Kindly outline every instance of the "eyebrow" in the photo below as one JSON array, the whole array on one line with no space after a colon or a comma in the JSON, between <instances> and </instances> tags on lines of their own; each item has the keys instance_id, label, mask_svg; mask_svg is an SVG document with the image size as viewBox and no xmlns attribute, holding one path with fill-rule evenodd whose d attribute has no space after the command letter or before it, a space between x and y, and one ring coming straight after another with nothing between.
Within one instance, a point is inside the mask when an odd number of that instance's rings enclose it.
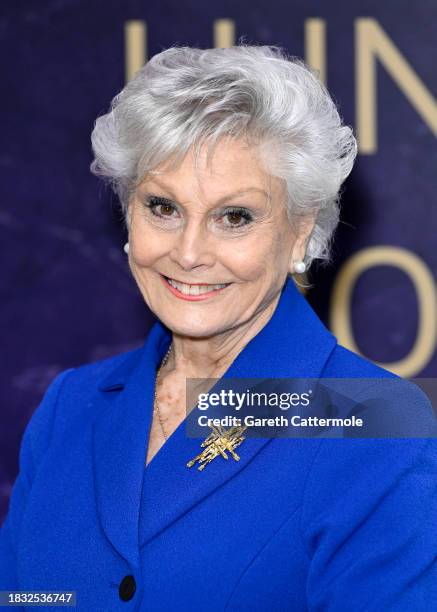
<instances>
[{"instance_id":1,"label":"eyebrow","mask_svg":"<svg viewBox=\"0 0 437 612\"><path fill-rule=\"evenodd\" d=\"M220 198L216 204L216 205L220 205L225 201L235 197L255 191L264 194L270 200L270 196L264 189L256 187L246 187L248 188L243 188ZM153 183L157 185L162 189L170 194L174 201L178 201L176 197L172 191L165 183L161 183L158 179L153 178L147 183Z\"/></svg>"}]
</instances>

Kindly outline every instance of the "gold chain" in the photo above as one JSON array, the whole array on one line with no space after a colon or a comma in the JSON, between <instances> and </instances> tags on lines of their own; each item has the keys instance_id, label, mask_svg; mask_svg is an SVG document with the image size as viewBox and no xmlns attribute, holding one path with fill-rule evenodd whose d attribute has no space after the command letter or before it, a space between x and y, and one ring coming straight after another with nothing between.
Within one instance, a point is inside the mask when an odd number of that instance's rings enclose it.
<instances>
[{"instance_id":1,"label":"gold chain","mask_svg":"<svg viewBox=\"0 0 437 612\"><path fill-rule=\"evenodd\" d=\"M166 364L170 355L172 347L172 343L171 343L167 352L163 359L159 368L157 372L155 384L154 401L154 408L153 413L158 415L159 420L162 432L166 441L168 438L165 431L157 399L157 384L160 373L162 369Z\"/></svg>"}]
</instances>

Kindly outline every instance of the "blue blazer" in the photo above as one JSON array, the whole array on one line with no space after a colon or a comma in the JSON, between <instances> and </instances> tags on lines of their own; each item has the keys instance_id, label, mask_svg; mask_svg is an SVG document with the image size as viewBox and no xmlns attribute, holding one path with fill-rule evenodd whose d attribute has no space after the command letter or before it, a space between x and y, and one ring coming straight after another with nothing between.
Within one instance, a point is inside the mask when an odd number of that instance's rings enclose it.
<instances>
[{"instance_id":1,"label":"blue blazer","mask_svg":"<svg viewBox=\"0 0 437 612\"><path fill-rule=\"evenodd\" d=\"M170 331L156 321L142 348L62 372L54 379L24 432L20 450L20 471L13 488L8 515L0 533L0 590L76 591L77 611L143 610L149 612L252 611L376 611L423 612L437 609L437 456L435 439L358 439L248 438L238 447L239 461L217 457L202 471L185 464L200 452L200 440L187 436L182 422L145 469L144 464L152 410L156 368L171 342ZM389 377L393 375L339 345L289 278L272 318L256 337L251 340L226 372L225 377Z\"/></svg>"}]
</instances>

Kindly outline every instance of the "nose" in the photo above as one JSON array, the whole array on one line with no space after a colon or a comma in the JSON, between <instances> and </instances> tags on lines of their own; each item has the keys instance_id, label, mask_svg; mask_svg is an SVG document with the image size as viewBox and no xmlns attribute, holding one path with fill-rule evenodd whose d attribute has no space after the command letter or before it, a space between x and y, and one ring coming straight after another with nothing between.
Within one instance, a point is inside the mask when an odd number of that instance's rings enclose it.
<instances>
[{"instance_id":1,"label":"nose","mask_svg":"<svg viewBox=\"0 0 437 612\"><path fill-rule=\"evenodd\" d=\"M169 254L171 260L178 265L184 270L190 270L203 267L209 267L214 264L215 258L210 236L199 220L191 219L183 228L179 234L175 237L175 242Z\"/></svg>"}]
</instances>

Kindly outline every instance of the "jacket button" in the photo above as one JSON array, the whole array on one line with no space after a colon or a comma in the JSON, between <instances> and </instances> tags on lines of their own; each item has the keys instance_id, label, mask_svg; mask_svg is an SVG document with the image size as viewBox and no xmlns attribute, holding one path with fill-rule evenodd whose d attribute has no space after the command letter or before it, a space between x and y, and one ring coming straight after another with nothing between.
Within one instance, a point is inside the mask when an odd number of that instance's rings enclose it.
<instances>
[{"instance_id":1,"label":"jacket button","mask_svg":"<svg viewBox=\"0 0 437 612\"><path fill-rule=\"evenodd\" d=\"M136 583L133 575L126 575L122 580L119 586L119 596L121 600L125 601L129 601L133 596L136 590Z\"/></svg>"}]
</instances>

